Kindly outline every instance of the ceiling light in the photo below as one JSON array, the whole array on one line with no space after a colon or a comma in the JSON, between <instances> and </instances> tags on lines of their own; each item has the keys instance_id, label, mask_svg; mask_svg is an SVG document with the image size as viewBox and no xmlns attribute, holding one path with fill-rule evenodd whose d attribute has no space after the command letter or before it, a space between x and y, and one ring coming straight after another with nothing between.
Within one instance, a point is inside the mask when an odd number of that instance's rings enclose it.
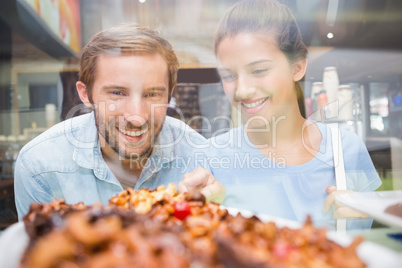
<instances>
[{"instance_id":1,"label":"ceiling light","mask_svg":"<svg viewBox=\"0 0 402 268\"><path fill-rule=\"evenodd\" d=\"M143 3L147 0L139 0L140 3Z\"/></svg>"},{"instance_id":2,"label":"ceiling light","mask_svg":"<svg viewBox=\"0 0 402 268\"><path fill-rule=\"evenodd\" d=\"M334 36L335 35L331 32L330 31L327 35L328 40L329 39L332 39Z\"/></svg>"}]
</instances>

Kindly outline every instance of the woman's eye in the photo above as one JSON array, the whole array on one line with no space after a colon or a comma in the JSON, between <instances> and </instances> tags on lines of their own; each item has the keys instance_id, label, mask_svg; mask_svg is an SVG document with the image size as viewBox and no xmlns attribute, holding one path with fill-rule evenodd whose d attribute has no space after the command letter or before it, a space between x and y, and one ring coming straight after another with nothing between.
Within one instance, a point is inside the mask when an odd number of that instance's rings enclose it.
<instances>
[{"instance_id":1,"label":"woman's eye","mask_svg":"<svg viewBox=\"0 0 402 268\"><path fill-rule=\"evenodd\" d=\"M265 72L266 71L268 70L266 69L255 69L257 70L253 70L252 73L253 74L260 74Z\"/></svg>"}]
</instances>

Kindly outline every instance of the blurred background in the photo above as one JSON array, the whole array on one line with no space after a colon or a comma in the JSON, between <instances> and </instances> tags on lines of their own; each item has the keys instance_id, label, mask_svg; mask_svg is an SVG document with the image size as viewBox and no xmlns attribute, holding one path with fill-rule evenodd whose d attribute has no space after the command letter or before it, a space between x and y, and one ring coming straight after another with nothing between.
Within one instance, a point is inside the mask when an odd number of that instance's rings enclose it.
<instances>
[{"instance_id":1,"label":"blurred background","mask_svg":"<svg viewBox=\"0 0 402 268\"><path fill-rule=\"evenodd\" d=\"M170 114L176 116L175 109L181 111L183 120L207 138L230 128L229 121L221 118L231 118L235 124L239 121L237 111L232 109L222 90L220 79L215 70L216 61L213 49L213 35L219 19L236 0L5 0L0 2L0 227L3 228L16 220L13 191L13 167L19 151L24 144L51 126L77 113L69 113L74 106L80 103L74 87L78 77L78 61L81 50L91 36L101 30L121 23L132 22L158 29L172 44L180 61L178 84L172 100ZM305 42L309 49L309 64L306 76L301 83L305 97L305 115L311 119L338 123L343 127L358 134L363 140L384 183L380 190L402 189L402 0L283 0L293 12L298 22ZM330 104L337 100L339 104L335 116Z\"/></svg>"}]
</instances>

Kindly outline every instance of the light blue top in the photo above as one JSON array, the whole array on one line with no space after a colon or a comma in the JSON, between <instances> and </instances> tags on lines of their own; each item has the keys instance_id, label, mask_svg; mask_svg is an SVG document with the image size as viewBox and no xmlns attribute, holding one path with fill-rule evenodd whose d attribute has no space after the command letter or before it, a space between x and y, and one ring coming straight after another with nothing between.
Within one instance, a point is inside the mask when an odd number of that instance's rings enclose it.
<instances>
[{"instance_id":1,"label":"light blue top","mask_svg":"<svg viewBox=\"0 0 402 268\"><path fill-rule=\"evenodd\" d=\"M110 198L123 190L122 186L113 174L103 159L100 148L97 129L95 123L94 112L66 120L54 126L31 141L22 148L16 162L15 173L15 201L19 219L27 213L32 202L47 203L60 198L65 199L67 203L74 204L83 201L87 206L99 202L105 205ZM147 188L153 189L162 184L166 186L171 183L177 184L183 179L183 175L193 171L195 167L201 166L208 169L204 162L198 162L196 158L204 153L205 139L199 134L181 121L167 116L163 127L158 137L153 150L134 189Z\"/></svg>"},{"instance_id":2,"label":"light blue top","mask_svg":"<svg viewBox=\"0 0 402 268\"><path fill-rule=\"evenodd\" d=\"M324 201L327 196L324 189L329 185L335 185L333 155L330 130L323 123L317 123L323 137L320 146L320 150L312 160L304 164L295 166L286 166L286 160L274 155L267 158L256 148L248 138L243 126L231 130L224 134L211 139L212 147L216 148L214 154L210 160L211 169L217 180L224 184L226 188L226 196L223 205L242 209L301 222L305 221L307 215L311 215L314 222L318 225L323 224L328 225L332 217L332 212L328 213L323 212ZM375 169L365 146L358 136L352 133L341 130L345 168L347 180L347 189L355 191L373 191L381 185L381 181Z\"/></svg>"}]
</instances>

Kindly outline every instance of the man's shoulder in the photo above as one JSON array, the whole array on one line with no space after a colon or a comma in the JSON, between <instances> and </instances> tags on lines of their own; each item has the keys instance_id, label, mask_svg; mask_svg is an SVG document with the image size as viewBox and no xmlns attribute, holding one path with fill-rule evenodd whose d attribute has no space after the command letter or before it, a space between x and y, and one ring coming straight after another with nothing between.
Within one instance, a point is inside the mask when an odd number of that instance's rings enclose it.
<instances>
[{"instance_id":1,"label":"man's shoulder","mask_svg":"<svg viewBox=\"0 0 402 268\"><path fill-rule=\"evenodd\" d=\"M173 131L188 132L197 132L181 120L168 116L166 116L165 120L165 124L170 127Z\"/></svg>"},{"instance_id":2,"label":"man's shoulder","mask_svg":"<svg viewBox=\"0 0 402 268\"><path fill-rule=\"evenodd\" d=\"M182 121L178 119L168 116L166 116L165 123L168 128L173 136L174 139L176 139L183 136L190 137L193 141L193 139L197 141L202 141L202 142L206 141L205 137L204 137L199 133L186 124Z\"/></svg>"},{"instance_id":3,"label":"man's shoulder","mask_svg":"<svg viewBox=\"0 0 402 268\"><path fill-rule=\"evenodd\" d=\"M75 148L73 138L76 137L82 125L88 121L89 114L84 114L86 115L79 116L60 122L39 135L26 144L19 152L19 158L29 162L32 167L35 164L39 165L41 163L66 163L69 159L71 160Z\"/></svg>"},{"instance_id":4,"label":"man's shoulder","mask_svg":"<svg viewBox=\"0 0 402 268\"><path fill-rule=\"evenodd\" d=\"M68 119L57 124L48 129L33 139L24 146L23 151L28 151L34 148L41 148L41 146L47 146L50 144L53 146L55 142L64 142L69 140L69 136L74 136L81 128L84 124L88 123L88 121L90 114L83 115Z\"/></svg>"},{"instance_id":5,"label":"man's shoulder","mask_svg":"<svg viewBox=\"0 0 402 268\"><path fill-rule=\"evenodd\" d=\"M234 128L232 128L227 131L224 132L223 130L218 133L217 134L212 136L209 140L213 143L217 143L221 144L222 143L226 143L234 146L238 141L239 143L239 139L243 140L245 138L244 135L242 126Z\"/></svg>"}]
</instances>

